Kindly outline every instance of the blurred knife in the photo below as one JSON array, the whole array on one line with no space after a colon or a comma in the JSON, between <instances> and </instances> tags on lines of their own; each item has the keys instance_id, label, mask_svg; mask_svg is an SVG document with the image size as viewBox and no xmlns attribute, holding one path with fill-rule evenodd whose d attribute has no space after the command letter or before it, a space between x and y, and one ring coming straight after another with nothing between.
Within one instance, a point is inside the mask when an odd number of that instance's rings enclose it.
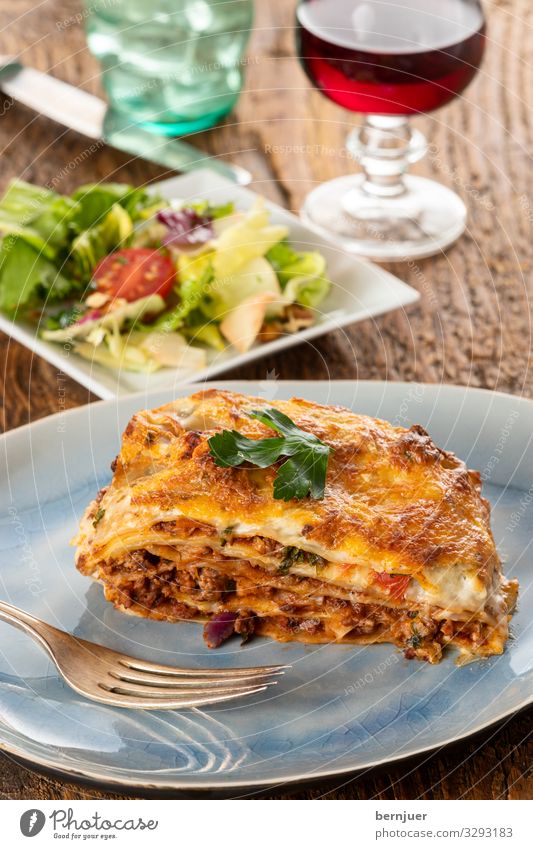
<instances>
[{"instance_id":1,"label":"blurred knife","mask_svg":"<svg viewBox=\"0 0 533 849\"><path fill-rule=\"evenodd\" d=\"M15 59L0 56L0 88L5 94L57 122L90 138L104 141L108 145L135 156L139 156L174 170L183 172L208 168L242 185L250 183L251 175L246 169L213 158L183 141L152 133L139 126L131 124L108 108L106 103L99 98L44 73L23 66Z\"/></svg>"}]
</instances>

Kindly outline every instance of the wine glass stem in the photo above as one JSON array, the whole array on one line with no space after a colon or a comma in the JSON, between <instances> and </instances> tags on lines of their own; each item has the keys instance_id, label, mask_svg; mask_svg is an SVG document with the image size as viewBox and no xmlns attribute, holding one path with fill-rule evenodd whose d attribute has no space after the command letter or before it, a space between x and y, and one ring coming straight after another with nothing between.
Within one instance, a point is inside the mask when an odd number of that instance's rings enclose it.
<instances>
[{"instance_id":1,"label":"wine glass stem","mask_svg":"<svg viewBox=\"0 0 533 849\"><path fill-rule=\"evenodd\" d=\"M362 126L352 131L348 138L348 151L361 163L365 177L361 187L368 196L382 199L399 197L407 191L404 178L410 164L419 159L425 154L427 147L424 137L416 130L412 129L407 117L395 116L367 115Z\"/></svg>"}]
</instances>

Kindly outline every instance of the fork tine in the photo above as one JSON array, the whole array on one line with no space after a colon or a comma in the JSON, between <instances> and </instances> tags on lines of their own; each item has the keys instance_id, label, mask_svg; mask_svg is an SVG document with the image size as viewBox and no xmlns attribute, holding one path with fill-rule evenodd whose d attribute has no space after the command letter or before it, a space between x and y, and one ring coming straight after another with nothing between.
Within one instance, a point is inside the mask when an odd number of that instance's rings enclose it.
<instances>
[{"instance_id":1,"label":"fork tine","mask_svg":"<svg viewBox=\"0 0 533 849\"><path fill-rule=\"evenodd\" d=\"M130 657L122 654L119 659L119 664L133 670L144 672L171 676L196 677L211 677L216 674L217 677L224 678L238 678L256 674L281 674L286 670L290 669L291 665L264 666L241 668L227 668L214 670L213 668L181 668L158 664Z\"/></svg>"},{"instance_id":2,"label":"fork tine","mask_svg":"<svg viewBox=\"0 0 533 849\"><path fill-rule=\"evenodd\" d=\"M135 696L150 698L160 697L167 698L186 696L208 696L220 694L225 695L233 693L238 693L245 694L259 686L266 688L277 681L267 682L263 682L260 684L225 687L221 686L194 688L190 687L186 688L180 686L172 687L166 687L159 689L154 686L147 686L133 683L121 682L117 680L111 683L105 682L99 682L98 686L110 692Z\"/></svg>"},{"instance_id":3,"label":"fork tine","mask_svg":"<svg viewBox=\"0 0 533 849\"><path fill-rule=\"evenodd\" d=\"M119 681L136 684L155 685L161 687L190 687L194 686L203 687L210 685L223 686L251 684L255 685L265 682L275 674L274 672L256 673L232 677L221 677L215 671L211 676L197 677L181 676L183 677L148 673L129 668L111 668L107 674Z\"/></svg>"},{"instance_id":4,"label":"fork tine","mask_svg":"<svg viewBox=\"0 0 533 849\"><path fill-rule=\"evenodd\" d=\"M178 698L174 697L156 698L143 698L110 692L107 696L102 688L102 695L91 694L91 698L102 703L111 705L115 707L131 708L149 710L172 710L176 709L198 707L207 705L232 701L245 695L249 696L263 692L267 686L262 686L255 688L248 688L245 694L237 691L227 695L205 696L198 696L194 697L189 695Z\"/></svg>"},{"instance_id":5,"label":"fork tine","mask_svg":"<svg viewBox=\"0 0 533 849\"><path fill-rule=\"evenodd\" d=\"M126 685L122 687L112 687L101 683L97 686L102 690L102 701L108 701L103 694L108 693L110 703L127 707L138 707L152 709L157 709L183 707L197 707L201 705L212 704L264 692L267 688L266 683L260 686L234 687L226 689L213 689L203 688L199 690L190 689L158 690L154 687L147 688L136 685Z\"/></svg>"},{"instance_id":6,"label":"fork tine","mask_svg":"<svg viewBox=\"0 0 533 849\"><path fill-rule=\"evenodd\" d=\"M80 695L104 704L116 707L148 709L176 709L224 702L264 692L268 686L278 683L271 676L281 674L290 667L282 665L220 670L206 669L180 669L139 660L69 634L43 622L0 600L0 618L11 624L19 626L48 651L59 672L67 683Z\"/></svg>"}]
</instances>

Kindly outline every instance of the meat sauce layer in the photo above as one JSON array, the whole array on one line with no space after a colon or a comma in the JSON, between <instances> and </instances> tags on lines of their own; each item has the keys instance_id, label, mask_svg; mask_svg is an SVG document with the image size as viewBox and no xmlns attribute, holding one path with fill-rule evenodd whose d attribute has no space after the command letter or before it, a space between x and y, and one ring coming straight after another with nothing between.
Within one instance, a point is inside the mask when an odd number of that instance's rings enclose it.
<instances>
[{"instance_id":1,"label":"meat sauce layer","mask_svg":"<svg viewBox=\"0 0 533 849\"><path fill-rule=\"evenodd\" d=\"M462 622L445 619L435 619L420 611L350 600L348 591L320 581L293 575L273 574L246 561L224 558L205 548L201 557L198 552L175 561L148 550L132 551L124 560L101 563L99 578L104 584L106 598L116 606L141 616L164 621L194 620L207 621L203 635L209 647L215 647L234 632L247 640L254 634L270 637L283 642L296 641L311 643L345 642L350 643L392 642L402 649L406 657L439 662L443 647L450 642L481 655L494 633L488 624L476 621ZM224 638L219 640L216 625L222 614L233 627L224 629Z\"/></svg>"}]
</instances>

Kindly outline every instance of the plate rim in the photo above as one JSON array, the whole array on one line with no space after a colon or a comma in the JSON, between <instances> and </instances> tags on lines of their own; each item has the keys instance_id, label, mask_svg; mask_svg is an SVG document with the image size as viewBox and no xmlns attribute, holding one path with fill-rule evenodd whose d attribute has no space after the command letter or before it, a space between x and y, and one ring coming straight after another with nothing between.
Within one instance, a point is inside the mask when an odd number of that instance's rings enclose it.
<instances>
[{"instance_id":1,"label":"plate rim","mask_svg":"<svg viewBox=\"0 0 533 849\"><path fill-rule=\"evenodd\" d=\"M59 758L54 760L26 751L0 738L0 752L7 756L11 755L28 764L34 764L68 779L86 781L111 787L167 791L223 792L243 788L270 788L277 785L292 785L299 782L325 780L341 776L354 774L396 763L469 739L510 717L518 714L533 704L533 692L517 704L469 730L467 734L447 738L432 745L414 748L396 755L373 759L361 764L337 768L287 774L281 777L213 780L199 780L193 775L177 780L127 777L128 773L122 770L120 775L111 776L96 769L85 769L81 766L66 769ZM150 397L167 393L174 398L179 397L180 387L187 393L217 386L231 390L236 385L257 385L257 380L224 380L218 381L204 381L198 384L182 383L171 388L154 390L101 400L50 415L10 430L0 435L0 445L7 451L7 444L14 438L30 430L47 426L50 421L90 413L90 408L122 404L137 399L150 403ZM496 390L457 384L425 383L413 381L360 380L341 379L328 381L285 380L275 381L276 385L290 385L304 388L308 383L330 385L362 384L371 387L383 387L389 385L402 388L416 386L450 395L469 393L505 399L512 399L513 403L522 403L533 408L533 399Z\"/></svg>"},{"instance_id":2,"label":"plate rim","mask_svg":"<svg viewBox=\"0 0 533 849\"><path fill-rule=\"evenodd\" d=\"M0 739L0 751L4 756L11 755L28 765L36 764L56 774L72 781L80 780L115 788L142 789L160 791L220 792L244 788L265 789L281 786L292 786L296 784L309 781L331 780L341 776L355 775L392 764L397 764L415 757L439 750L473 738L490 728L498 725L505 719L519 715L533 704L533 693L530 697L516 707L481 725L477 726L466 734L459 737L452 737L432 745L356 766L333 770L296 774L281 778L224 781L223 783L196 783L194 777L186 782L144 781L140 779L122 779L91 771L83 771L79 769L68 770L40 757L31 756L13 746L8 746Z\"/></svg>"},{"instance_id":3,"label":"plate rim","mask_svg":"<svg viewBox=\"0 0 533 849\"><path fill-rule=\"evenodd\" d=\"M235 384L256 385L261 381L253 378L237 379L202 379L191 382L184 380L172 386L155 388L148 391L143 390L119 396L115 395L109 398L102 398L43 416L35 420L9 429L0 434L0 444L15 434L42 426L48 421L70 417L86 408L121 403L138 399L149 401L150 397L169 393L177 398L181 387L189 393L217 387L234 391ZM431 390L437 389L442 392L453 394L458 391L506 399L511 398L516 403L523 403L533 406L533 398L496 390L466 384L417 381L406 381L371 379L355 378L313 379L294 379L286 378L260 382L270 382L276 385L295 385L303 387L310 384L336 385L361 384L368 386L381 386L392 385L405 388L415 386ZM149 409L145 407L138 409Z\"/></svg>"}]
</instances>

